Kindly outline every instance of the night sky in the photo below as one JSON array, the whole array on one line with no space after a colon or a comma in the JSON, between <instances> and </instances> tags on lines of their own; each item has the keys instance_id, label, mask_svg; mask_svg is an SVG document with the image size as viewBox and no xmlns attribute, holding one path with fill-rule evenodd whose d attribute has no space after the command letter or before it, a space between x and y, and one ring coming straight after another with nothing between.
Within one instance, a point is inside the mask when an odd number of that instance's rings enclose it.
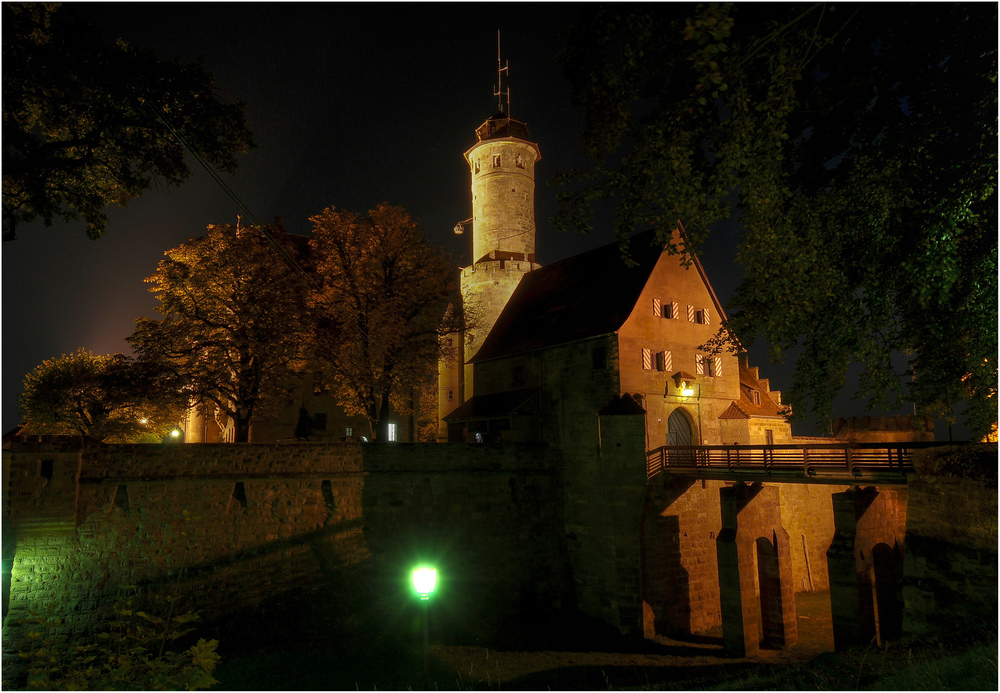
<instances>
[{"instance_id":1,"label":"night sky","mask_svg":"<svg viewBox=\"0 0 1000 693\"><path fill-rule=\"evenodd\" d=\"M458 265L468 264L471 235L454 236L452 226L471 215L470 173L462 155L475 142L474 129L496 110L497 29L508 66L512 116L525 122L543 154L536 175L537 258L543 265L614 240L610 224L587 236L555 233L549 220L556 213L555 189L548 184L555 172L585 164L579 139L583 114L570 103L569 89L554 59L575 16L576 4L289 4L78 3L62 9L99 27L108 43L118 38L162 56L189 61L203 58L223 99L243 101L257 148L240 157L236 176L221 176L263 224L280 215L290 233L307 235L310 217L330 205L362 213L383 201L405 207L433 241L447 248ZM138 316L156 317L155 301L142 280L152 274L165 251L204 233L207 224L236 223L237 205L192 161L193 178L179 188L158 186L124 208L110 207L107 233L98 241L87 240L83 223L19 226L16 241L3 243L3 431L18 423L17 400L25 374L42 361L85 347L97 353L130 352L126 341ZM717 294L725 304L743 271L734 264L736 232L731 223L719 229L702 258ZM751 361L777 390L791 386L790 366L768 366L763 346L751 350ZM863 415L862 406L843 395L837 406L837 415ZM812 432L796 425L796 434Z\"/></svg>"}]
</instances>

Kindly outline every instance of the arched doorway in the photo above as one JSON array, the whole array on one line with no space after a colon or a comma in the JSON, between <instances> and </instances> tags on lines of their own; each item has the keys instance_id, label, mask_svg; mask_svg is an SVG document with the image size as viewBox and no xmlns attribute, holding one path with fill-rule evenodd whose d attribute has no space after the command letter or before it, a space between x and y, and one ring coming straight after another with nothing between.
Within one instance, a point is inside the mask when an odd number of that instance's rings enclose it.
<instances>
[{"instance_id":1,"label":"arched doorway","mask_svg":"<svg viewBox=\"0 0 1000 693\"><path fill-rule=\"evenodd\" d=\"M692 445L692 430L691 425L687 417L681 408L676 408L668 418L667 427L666 445Z\"/></svg>"}]
</instances>

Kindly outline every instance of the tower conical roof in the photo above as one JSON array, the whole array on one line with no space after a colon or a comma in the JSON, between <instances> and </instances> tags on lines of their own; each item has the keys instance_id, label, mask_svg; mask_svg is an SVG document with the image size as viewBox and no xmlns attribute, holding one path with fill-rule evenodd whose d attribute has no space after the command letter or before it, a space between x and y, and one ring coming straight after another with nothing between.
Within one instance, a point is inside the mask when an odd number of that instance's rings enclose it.
<instances>
[{"instance_id":1,"label":"tower conical roof","mask_svg":"<svg viewBox=\"0 0 1000 693\"><path fill-rule=\"evenodd\" d=\"M528 130L526 124L510 117L502 112L498 112L486 120L476 131L477 141L507 137L514 137L524 140L528 140Z\"/></svg>"}]
</instances>

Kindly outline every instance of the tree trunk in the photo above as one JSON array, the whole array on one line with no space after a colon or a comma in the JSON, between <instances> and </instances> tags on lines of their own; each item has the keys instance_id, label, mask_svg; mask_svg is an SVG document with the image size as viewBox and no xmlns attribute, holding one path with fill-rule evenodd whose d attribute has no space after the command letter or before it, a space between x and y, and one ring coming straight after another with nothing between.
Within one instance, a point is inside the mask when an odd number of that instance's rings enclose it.
<instances>
[{"instance_id":1,"label":"tree trunk","mask_svg":"<svg viewBox=\"0 0 1000 693\"><path fill-rule=\"evenodd\" d=\"M234 421L235 427L234 438L234 442L249 442L250 428L250 420L248 416L247 418L236 418Z\"/></svg>"},{"instance_id":2,"label":"tree trunk","mask_svg":"<svg viewBox=\"0 0 1000 693\"><path fill-rule=\"evenodd\" d=\"M388 430L390 415L389 396L388 392L383 394L380 406L378 425L378 436L381 442L389 442Z\"/></svg>"}]
</instances>

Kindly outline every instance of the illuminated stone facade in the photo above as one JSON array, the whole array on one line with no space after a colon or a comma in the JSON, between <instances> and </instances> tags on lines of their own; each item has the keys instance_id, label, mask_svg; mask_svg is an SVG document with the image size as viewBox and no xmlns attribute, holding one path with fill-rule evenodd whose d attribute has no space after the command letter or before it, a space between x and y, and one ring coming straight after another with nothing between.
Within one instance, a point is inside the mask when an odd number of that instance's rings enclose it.
<instances>
[{"instance_id":1,"label":"illuminated stone facade","mask_svg":"<svg viewBox=\"0 0 1000 693\"><path fill-rule=\"evenodd\" d=\"M497 113L476 130L477 143L464 154L470 168L473 215L473 264L461 269L461 294L469 324L464 334L463 361L466 365L474 357L524 275L539 266L535 262L535 244L536 234L534 208L535 166L541 157L538 145L529 141L526 124ZM471 364L464 367L464 400L473 393L473 372Z\"/></svg>"}]
</instances>

